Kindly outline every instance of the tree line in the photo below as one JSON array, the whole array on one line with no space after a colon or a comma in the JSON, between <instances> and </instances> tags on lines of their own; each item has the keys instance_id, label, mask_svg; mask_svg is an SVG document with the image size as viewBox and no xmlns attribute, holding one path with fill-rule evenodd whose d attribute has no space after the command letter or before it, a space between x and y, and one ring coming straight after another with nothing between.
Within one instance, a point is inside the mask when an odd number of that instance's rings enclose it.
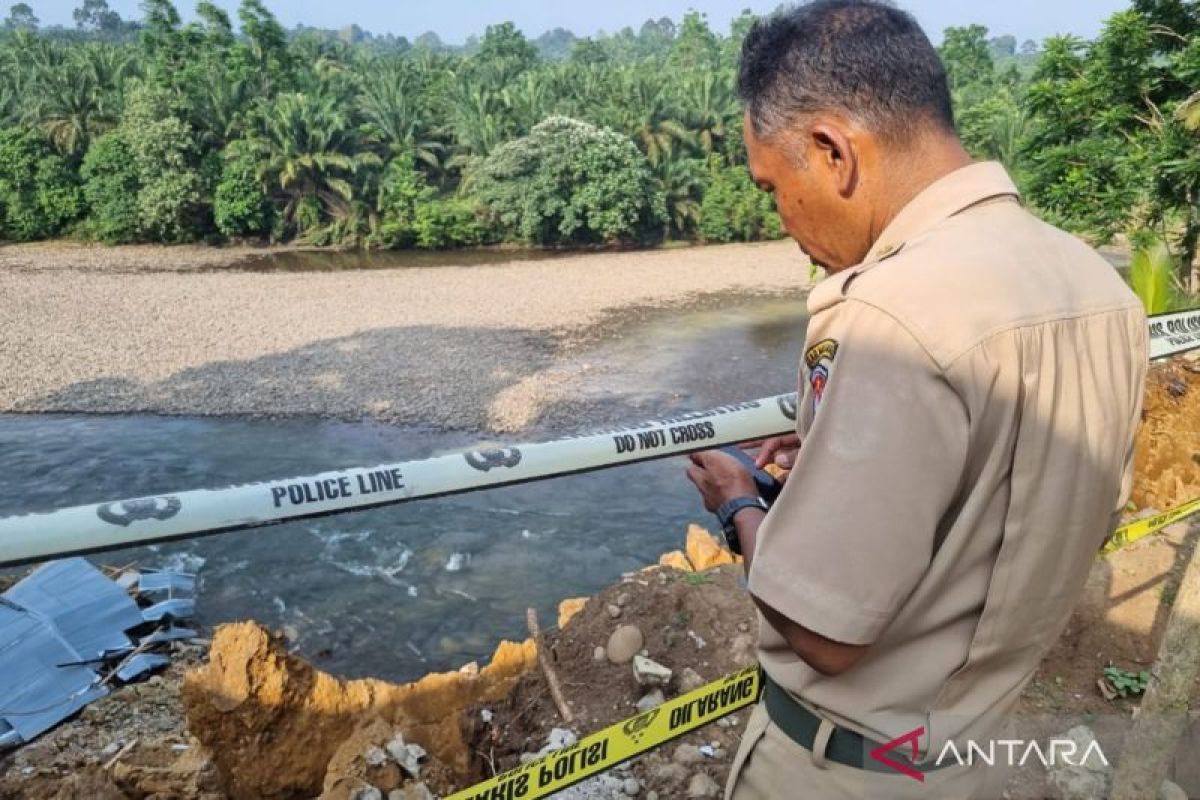
<instances>
[{"instance_id":1,"label":"tree line","mask_svg":"<svg viewBox=\"0 0 1200 800\"><path fill-rule=\"evenodd\" d=\"M531 41L510 23L495 24L460 48L445 45L434 33L415 38L374 36L358 28L285 30L260 0L243 0L235 17L204 0L186 24L171 0L145 0L140 21L124 21L101 0L85 0L75 12L76 28L41 29L29 4L13 5L0 33L0 238L18 240L71 236L107 242L268 240L376 247L452 247L504 242L559 246L656 242L664 240L745 241L782 235L770 202L750 182L741 145L742 114L734 89L740 42L755 17L744 11L725 32L714 31L700 12L586 39L556 28ZM1102 240L1119 234L1162 239L1178 265L1194 263L1200 234L1200 100L1200 7L1182 0L1134 0L1131 8L1113 15L1094 42L1068 36L1021 44L977 26L947 29L940 49L951 81L960 131L972 154L1005 162L1033 207L1060 225Z\"/></svg>"}]
</instances>

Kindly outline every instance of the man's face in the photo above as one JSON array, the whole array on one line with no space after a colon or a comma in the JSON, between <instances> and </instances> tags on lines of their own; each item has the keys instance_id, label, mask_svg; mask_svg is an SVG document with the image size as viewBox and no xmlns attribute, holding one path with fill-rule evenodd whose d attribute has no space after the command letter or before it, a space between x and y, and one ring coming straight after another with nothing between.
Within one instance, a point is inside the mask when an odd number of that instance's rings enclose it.
<instances>
[{"instance_id":1,"label":"man's face","mask_svg":"<svg viewBox=\"0 0 1200 800\"><path fill-rule=\"evenodd\" d=\"M828 272L834 272L858 264L866 250L856 235L855 203L841 191L837 170L831 167L827 153L800 137L786 144L781 137L766 140L758 138L747 113L744 125L744 138L751 177L760 189L772 193L784 228L813 262Z\"/></svg>"}]
</instances>

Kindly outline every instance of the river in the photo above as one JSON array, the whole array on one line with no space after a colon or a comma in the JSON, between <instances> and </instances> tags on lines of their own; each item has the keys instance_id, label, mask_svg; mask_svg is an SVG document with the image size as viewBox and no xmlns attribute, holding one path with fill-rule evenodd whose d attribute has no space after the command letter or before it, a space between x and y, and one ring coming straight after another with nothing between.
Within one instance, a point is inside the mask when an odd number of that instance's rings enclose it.
<instances>
[{"instance_id":1,"label":"river","mask_svg":"<svg viewBox=\"0 0 1200 800\"><path fill-rule=\"evenodd\" d=\"M250 617L289 634L297 651L336 675L404 680L486 658L501 638L524 638L524 610L531 606L551 625L560 599L594 593L624 573L654 562L663 551L681 547L688 522L712 523L683 474L682 460L670 459L537 483L106 554L94 561L185 569L199 574L198 622L206 626ZM374 423L177 416L0 414L0 450L4 455L0 516L82 503L283 477L432 456L476 443L484 434ZM728 296L688 307L620 315L570 358L596 367L594 380L581 382L576 392L606 419L646 417L792 390L806 322L803 301ZM544 439L575 431L544 424L521 438Z\"/></svg>"}]
</instances>

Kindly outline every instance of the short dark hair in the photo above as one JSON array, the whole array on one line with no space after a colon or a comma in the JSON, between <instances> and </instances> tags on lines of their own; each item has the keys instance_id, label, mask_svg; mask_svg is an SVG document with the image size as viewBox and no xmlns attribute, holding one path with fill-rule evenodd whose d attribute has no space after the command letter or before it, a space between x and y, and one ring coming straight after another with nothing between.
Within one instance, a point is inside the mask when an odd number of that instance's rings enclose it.
<instances>
[{"instance_id":1,"label":"short dark hair","mask_svg":"<svg viewBox=\"0 0 1200 800\"><path fill-rule=\"evenodd\" d=\"M953 113L945 69L933 45L912 16L893 6L871 0L816 0L757 20L744 39L738 77L738 92L748 110L756 134L770 138L802 116L819 111L839 111L891 141L907 141L915 131L931 124L954 131Z\"/></svg>"}]
</instances>

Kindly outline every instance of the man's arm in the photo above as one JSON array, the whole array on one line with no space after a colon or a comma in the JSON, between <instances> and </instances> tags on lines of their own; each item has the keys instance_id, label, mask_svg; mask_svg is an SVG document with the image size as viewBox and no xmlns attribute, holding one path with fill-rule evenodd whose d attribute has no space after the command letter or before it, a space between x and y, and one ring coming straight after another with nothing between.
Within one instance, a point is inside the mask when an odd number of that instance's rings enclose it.
<instances>
[{"instance_id":1,"label":"man's arm","mask_svg":"<svg viewBox=\"0 0 1200 800\"><path fill-rule=\"evenodd\" d=\"M820 635L796 623L752 595L753 600L771 626L784 637L793 651L813 669L827 676L839 675L853 667L866 653L868 646L844 644ZM765 518L765 512L751 508L739 512L735 520L743 553L745 570L749 576L758 529Z\"/></svg>"},{"instance_id":2,"label":"man's arm","mask_svg":"<svg viewBox=\"0 0 1200 800\"><path fill-rule=\"evenodd\" d=\"M851 668L884 633L926 573L936 551L939 529L964 477L971 428L965 407L939 363L902 323L871 305L846 302L824 315L819 331L810 329L810 339L824 337L806 353L805 379L811 387L801 399L813 413L786 484L768 515L746 520L749 590L769 623L778 630L802 662L830 675ZM726 476L717 480L737 492L724 498L755 494L751 479L708 454L692 469Z\"/></svg>"},{"instance_id":3,"label":"man's arm","mask_svg":"<svg viewBox=\"0 0 1200 800\"><path fill-rule=\"evenodd\" d=\"M820 635L796 623L752 595L757 606L767 620L786 640L794 652L812 668L825 675L841 674L855 665L867 651L866 646L844 644ZM688 476L701 492L706 506L713 510L726 500L755 493L753 482L744 468L732 458L718 451L696 453L691 457L692 465L688 470ZM759 527L765 518L765 513L757 508L747 508L737 513L734 519L743 556L746 573L749 577Z\"/></svg>"}]
</instances>

